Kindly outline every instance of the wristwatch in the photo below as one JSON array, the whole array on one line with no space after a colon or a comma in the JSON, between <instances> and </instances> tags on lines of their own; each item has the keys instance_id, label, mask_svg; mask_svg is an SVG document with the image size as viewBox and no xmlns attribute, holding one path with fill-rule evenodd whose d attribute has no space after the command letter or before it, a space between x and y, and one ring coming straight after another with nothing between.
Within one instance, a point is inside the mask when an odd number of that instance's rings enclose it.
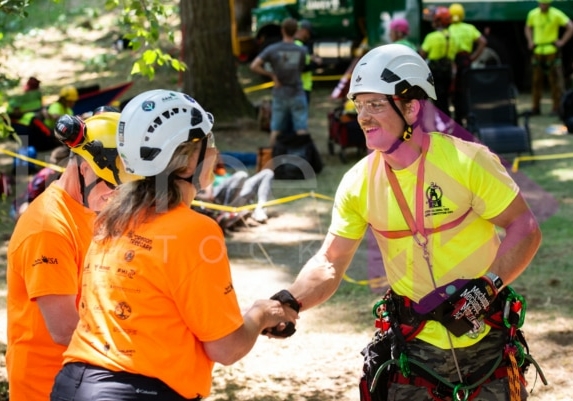
<instances>
[{"instance_id":1,"label":"wristwatch","mask_svg":"<svg viewBox=\"0 0 573 401\"><path fill-rule=\"evenodd\" d=\"M503 282L499 276L491 272L487 272L485 276L489 278L497 290L498 290L503 286Z\"/></svg>"}]
</instances>

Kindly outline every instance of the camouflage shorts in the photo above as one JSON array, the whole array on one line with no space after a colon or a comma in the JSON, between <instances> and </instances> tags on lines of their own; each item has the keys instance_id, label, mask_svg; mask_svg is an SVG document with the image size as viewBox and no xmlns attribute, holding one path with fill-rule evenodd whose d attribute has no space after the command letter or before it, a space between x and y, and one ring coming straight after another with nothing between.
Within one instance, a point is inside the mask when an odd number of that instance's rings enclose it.
<instances>
[{"instance_id":1,"label":"camouflage shorts","mask_svg":"<svg viewBox=\"0 0 573 401\"><path fill-rule=\"evenodd\" d=\"M493 330L487 336L474 346L456 349L456 358L463 376L470 375L480 369L485 365L493 363L499 356L503 349L505 338L505 332ZM442 350L420 340L414 340L408 343L408 358L417 360L444 378L454 383L459 381L458 374L451 350ZM432 401L436 400L429 394L429 388L406 384L391 383L388 392L388 401L403 401L407 400L426 401ZM477 395L471 401L509 401L509 393L508 380L507 377L490 381L482 385ZM521 392L521 400L524 401L528 398L526 390L522 385Z\"/></svg>"}]
</instances>

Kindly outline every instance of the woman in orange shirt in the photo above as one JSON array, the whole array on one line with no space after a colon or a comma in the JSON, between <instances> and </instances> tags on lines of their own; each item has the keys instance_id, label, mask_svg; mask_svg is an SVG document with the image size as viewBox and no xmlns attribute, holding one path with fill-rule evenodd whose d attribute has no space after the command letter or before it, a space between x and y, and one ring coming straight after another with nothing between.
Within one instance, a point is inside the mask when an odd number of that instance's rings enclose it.
<instances>
[{"instance_id":1,"label":"woman in orange shirt","mask_svg":"<svg viewBox=\"0 0 573 401\"><path fill-rule=\"evenodd\" d=\"M144 178L118 188L117 193L96 219L94 238L84 262L82 292L79 309L80 320L64 357L64 366L56 378L50 400L163 400L198 400L209 395L213 363L232 364L247 354L264 330L296 323L297 312L275 300L259 300L242 315L234 290L223 234L216 221L191 209L190 205L199 190L212 182L217 153L212 132L213 118L192 98L182 93L163 90L154 90L140 94L130 101L121 114L117 135L117 146L126 170Z\"/></svg>"}]
</instances>

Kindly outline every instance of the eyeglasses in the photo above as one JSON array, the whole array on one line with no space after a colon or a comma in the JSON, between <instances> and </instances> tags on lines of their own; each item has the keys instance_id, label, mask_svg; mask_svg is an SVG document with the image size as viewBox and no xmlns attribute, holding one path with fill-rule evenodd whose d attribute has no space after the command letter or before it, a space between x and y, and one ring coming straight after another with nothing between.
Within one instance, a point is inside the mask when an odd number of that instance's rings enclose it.
<instances>
[{"instance_id":1,"label":"eyeglasses","mask_svg":"<svg viewBox=\"0 0 573 401\"><path fill-rule=\"evenodd\" d=\"M379 114L385 111L389 104L389 99L386 97L382 98L374 99L366 101L353 100L357 113L359 113L363 110L370 114ZM393 100L397 100L397 97L392 97Z\"/></svg>"}]
</instances>

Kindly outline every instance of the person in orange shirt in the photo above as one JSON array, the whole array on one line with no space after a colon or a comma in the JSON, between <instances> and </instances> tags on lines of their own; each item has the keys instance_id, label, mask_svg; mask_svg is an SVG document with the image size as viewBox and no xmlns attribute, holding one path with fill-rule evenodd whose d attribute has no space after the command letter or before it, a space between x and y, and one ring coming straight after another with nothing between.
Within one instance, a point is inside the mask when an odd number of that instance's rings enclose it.
<instances>
[{"instance_id":1,"label":"person in orange shirt","mask_svg":"<svg viewBox=\"0 0 573 401\"><path fill-rule=\"evenodd\" d=\"M48 399L56 375L63 361L62 354L68 344L78 320L77 303L82 262L93 234L93 220L117 184L129 178L118 158L115 142L115 133L120 113L104 113L84 121L68 115L59 119L56 131L72 151L67 167L60 177L32 202L26 212L19 218L9 243L7 254L7 297L8 335L6 361L11 401L44 401Z\"/></svg>"},{"instance_id":2,"label":"person in orange shirt","mask_svg":"<svg viewBox=\"0 0 573 401\"><path fill-rule=\"evenodd\" d=\"M78 325L64 354L64 365L56 378L50 400L84 401L111 400L200 400L210 393L213 363L232 364L248 353L260 334L270 329L270 336L284 328L293 332L299 306L283 292L268 300L258 300L242 314L234 289L222 230L213 219L191 209L190 204L200 189L211 184L217 155L212 131L213 119L193 98L178 91L153 90L142 93L131 100L122 111L117 134L117 146L126 170L145 178L118 187L117 192L96 219L93 239L84 262Z\"/></svg>"}]
</instances>

